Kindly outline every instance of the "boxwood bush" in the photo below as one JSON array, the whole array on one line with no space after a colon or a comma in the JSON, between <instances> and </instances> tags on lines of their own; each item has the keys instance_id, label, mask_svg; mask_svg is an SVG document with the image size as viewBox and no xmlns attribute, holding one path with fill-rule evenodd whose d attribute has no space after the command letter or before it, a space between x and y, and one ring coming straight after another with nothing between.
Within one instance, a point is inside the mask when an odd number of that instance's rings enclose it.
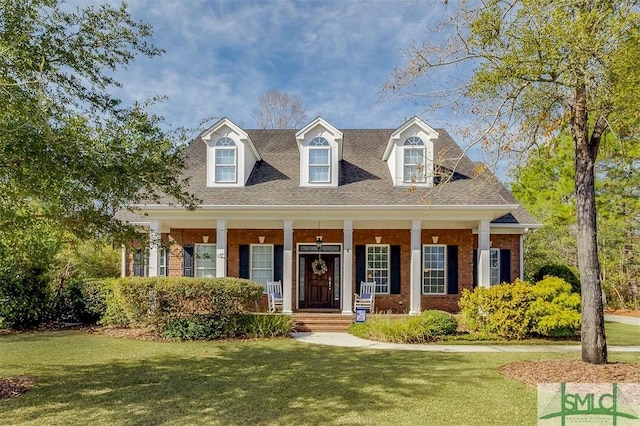
<instances>
[{"instance_id":1,"label":"boxwood bush","mask_svg":"<svg viewBox=\"0 0 640 426\"><path fill-rule=\"evenodd\" d=\"M571 285L560 278L549 276L534 285L518 280L511 284L504 284L486 288L478 288L471 292L464 290L459 303L466 325L472 330L490 333L509 339L521 339L534 336L549 337L565 337L574 335L580 327L580 295L571 292Z\"/></svg>"}]
</instances>

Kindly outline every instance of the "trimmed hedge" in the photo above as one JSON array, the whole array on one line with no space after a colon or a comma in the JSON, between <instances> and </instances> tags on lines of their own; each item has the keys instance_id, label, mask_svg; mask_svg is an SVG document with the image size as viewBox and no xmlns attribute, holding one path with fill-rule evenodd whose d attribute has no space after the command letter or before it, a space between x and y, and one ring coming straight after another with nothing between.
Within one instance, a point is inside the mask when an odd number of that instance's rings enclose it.
<instances>
[{"instance_id":1,"label":"trimmed hedge","mask_svg":"<svg viewBox=\"0 0 640 426\"><path fill-rule=\"evenodd\" d=\"M106 310L101 322L106 325L127 326L151 326L163 335L167 333L172 337L196 335L200 338L211 338L228 337L235 334L235 323L239 315L255 308L263 292L263 286L250 280L234 278L138 277L104 280ZM192 330L189 334L183 330Z\"/></svg>"},{"instance_id":2,"label":"trimmed hedge","mask_svg":"<svg viewBox=\"0 0 640 426\"><path fill-rule=\"evenodd\" d=\"M478 288L473 292L464 289L459 305L466 323L472 330L495 334L508 339L522 339L532 336L555 337L570 337L580 328L580 295L571 292L571 285L560 278L549 276L534 285L518 280L511 284L504 284L486 288Z\"/></svg>"}]
</instances>

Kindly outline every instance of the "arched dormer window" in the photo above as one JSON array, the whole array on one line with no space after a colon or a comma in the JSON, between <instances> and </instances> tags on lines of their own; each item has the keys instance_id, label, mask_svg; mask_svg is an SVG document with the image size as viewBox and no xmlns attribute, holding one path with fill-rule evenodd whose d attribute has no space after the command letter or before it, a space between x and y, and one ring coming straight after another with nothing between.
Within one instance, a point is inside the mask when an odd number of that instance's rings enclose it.
<instances>
[{"instance_id":1,"label":"arched dormer window","mask_svg":"<svg viewBox=\"0 0 640 426\"><path fill-rule=\"evenodd\" d=\"M416 182L420 183L425 182L425 173L426 169L425 164L426 159L425 152L425 144L419 137L411 136L405 140L403 152L403 180L405 183Z\"/></svg>"},{"instance_id":2,"label":"arched dormer window","mask_svg":"<svg viewBox=\"0 0 640 426\"><path fill-rule=\"evenodd\" d=\"M330 146L328 141L323 137L314 137L309 144L309 182L324 182L322 183L330 182Z\"/></svg>"},{"instance_id":3,"label":"arched dormer window","mask_svg":"<svg viewBox=\"0 0 640 426\"><path fill-rule=\"evenodd\" d=\"M215 183L232 183L237 181L237 151L235 142L230 137L222 137L215 142Z\"/></svg>"}]
</instances>

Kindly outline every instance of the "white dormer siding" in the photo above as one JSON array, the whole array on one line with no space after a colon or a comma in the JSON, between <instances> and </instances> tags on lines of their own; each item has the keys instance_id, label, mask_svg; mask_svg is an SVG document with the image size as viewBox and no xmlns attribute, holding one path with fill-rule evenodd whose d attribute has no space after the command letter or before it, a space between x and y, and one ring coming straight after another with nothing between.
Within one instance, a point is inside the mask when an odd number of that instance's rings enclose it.
<instances>
[{"instance_id":1,"label":"white dormer siding","mask_svg":"<svg viewBox=\"0 0 640 426\"><path fill-rule=\"evenodd\" d=\"M413 117L392 133L389 140L383 156L393 180L395 186L423 186L428 187L433 186L434 164L434 151L433 142L438 136L437 132L417 117Z\"/></svg>"},{"instance_id":2,"label":"white dormer siding","mask_svg":"<svg viewBox=\"0 0 640 426\"><path fill-rule=\"evenodd\" d=\"M337 187L339 180L339 162L342 158L342 150L343 134L337 129L322 118L318 117L302 129L296 133L296 138L300 155L300 187Z\"/></svg>"},{"instance_id":3,"label":"white dormer siding","mask_svg":"<svg viewBox=\"0 0 640 426\"><path fill-rule=\"evenodd\" d=\"M223 118L202 134L202 138L206 145L206 156L207 164L206 183L207 187L241 187L245 185L256 163L260 157L248 134L228 119Z\"/></svg>"}]
</instances>

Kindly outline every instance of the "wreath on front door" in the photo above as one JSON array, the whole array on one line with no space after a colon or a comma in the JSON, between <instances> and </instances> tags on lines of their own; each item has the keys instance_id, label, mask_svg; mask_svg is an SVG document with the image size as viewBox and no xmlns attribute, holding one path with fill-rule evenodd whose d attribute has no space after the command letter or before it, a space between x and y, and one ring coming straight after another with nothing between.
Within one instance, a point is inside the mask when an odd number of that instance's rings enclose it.
<instances>
[{"instance_id":1,"label":"wreath on front door","mask_svg":"<svg viewBox=\"0 0 640 426\"><path fill-rule=\"evenodd\" d=\"M324 275L328 270L326 263L320 258L318 258L313 261L311 265L312 270L315 275Z\"/></svg>"}]
</instances>

